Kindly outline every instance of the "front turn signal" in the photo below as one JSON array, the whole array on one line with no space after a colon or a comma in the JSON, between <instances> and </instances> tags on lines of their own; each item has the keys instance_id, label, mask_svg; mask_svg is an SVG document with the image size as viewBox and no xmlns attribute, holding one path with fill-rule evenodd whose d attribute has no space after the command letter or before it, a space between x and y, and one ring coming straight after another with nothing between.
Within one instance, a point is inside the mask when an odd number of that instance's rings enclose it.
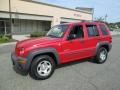
<instances>
[{"instance_id":1,"label":"front turn signal","mask_svg":"<svg viewBox=\"0 0 120 90\"><path fill-rule=\"evenodd\" d=\"M19 63L25 64L26 62L26 60L18 60Z\"/></svg>"}]
</instances>

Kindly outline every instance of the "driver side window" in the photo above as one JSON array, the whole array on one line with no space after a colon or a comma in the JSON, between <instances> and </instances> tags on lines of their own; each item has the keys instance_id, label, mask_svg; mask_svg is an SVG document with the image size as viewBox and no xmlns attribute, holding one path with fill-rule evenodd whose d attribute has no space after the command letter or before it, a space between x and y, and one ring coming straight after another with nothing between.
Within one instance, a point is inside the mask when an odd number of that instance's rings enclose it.
<instances>
[{"instance_id":1,"label":"driver side window","mask_svg":"<svg viewBox=\"0 0 120 90\"><path fill-rule=\"evenodd\" d=\"M74 39L80 38L84 38L83 26L81 25L77 25L73 26L73 27L69 35L69 40Z\"/></svg>"}]
</instances>

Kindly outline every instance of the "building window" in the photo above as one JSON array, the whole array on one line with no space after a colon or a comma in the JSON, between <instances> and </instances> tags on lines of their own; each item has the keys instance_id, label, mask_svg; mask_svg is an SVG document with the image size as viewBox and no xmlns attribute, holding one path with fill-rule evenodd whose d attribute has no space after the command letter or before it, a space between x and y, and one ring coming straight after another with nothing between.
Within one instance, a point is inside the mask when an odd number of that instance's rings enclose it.
<instances>
[{"instance_id":1,"label":"building window","mask_svg":"<svg viewBox=\"0 0 120 90\"><path fill-rule=\"evenodd\" d=\"M97 26L95 25L86 25L88 34L89 37L98 36L99 36L99 31L98 33Z\"/></svg>"},{"instance_id":2,"label":"building window","mask_svg":"<svg viewBox=\"0 0 120 90\"><path fill-rule=\"evenodd\" d=\"M5 34L5 28L4 21L0 21L0 34Z\"/></svg>"},{"instance_id":3,"label":"building window","mask_svg":"<svg viewBox=\"0 0 120 90\"><path fill-rule=\"evenodd\" d=\"M10 25L9 20L0 20L0 34L10 34Z\"/></svg>"}]
</instances>

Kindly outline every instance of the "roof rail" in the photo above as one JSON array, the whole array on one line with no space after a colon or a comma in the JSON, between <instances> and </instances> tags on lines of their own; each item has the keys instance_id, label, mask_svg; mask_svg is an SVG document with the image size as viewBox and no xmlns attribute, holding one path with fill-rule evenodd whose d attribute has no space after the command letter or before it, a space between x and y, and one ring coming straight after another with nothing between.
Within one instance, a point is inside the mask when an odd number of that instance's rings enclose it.
<instances>
[{"instance_id":1,"label":"roof rail","mask_svg":"<svg viewBox=\"0 0 120 90\"><path fill-rule=\"evenodd\" d=\"M95 22L106 23L105 21L93 21Z\"/></svg>"}]
</instances>

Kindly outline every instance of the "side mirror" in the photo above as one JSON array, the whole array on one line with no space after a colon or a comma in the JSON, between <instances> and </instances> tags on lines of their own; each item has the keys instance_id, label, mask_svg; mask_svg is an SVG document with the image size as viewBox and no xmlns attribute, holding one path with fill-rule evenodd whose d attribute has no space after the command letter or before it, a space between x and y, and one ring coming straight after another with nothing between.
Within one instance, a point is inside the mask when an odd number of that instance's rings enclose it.
<instances>
[{"instance_id":1,"label":"side mirror","mask_svg":"<svg viewBox=\"0 0 120 90\"><path fill-rule=\"evenodd\" d=\"M76 34L71 34L68 36L68 40L75 39L76 38Z\"/></svg>"}]
</instances>

